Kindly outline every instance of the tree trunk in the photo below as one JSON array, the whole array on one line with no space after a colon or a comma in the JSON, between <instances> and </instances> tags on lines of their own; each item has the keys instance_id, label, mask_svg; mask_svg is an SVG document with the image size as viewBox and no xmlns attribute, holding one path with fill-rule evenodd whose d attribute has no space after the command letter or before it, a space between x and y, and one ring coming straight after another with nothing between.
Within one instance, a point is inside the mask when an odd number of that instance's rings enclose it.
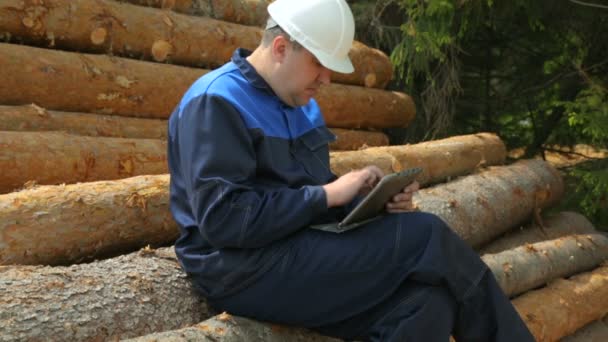
<instances>
[{"instance_id":1,"label":"tree trunk","mask_svg":"<svg viewBox=\"0 0 608 342\"><path fill-rule=\"evenodd\" d=\"M51 111L32 104L20 106L0 106L0 131L60 131L71 134L89 136L141 139L159 139L166 140L167 134L167 120L135 118L87 113ZM382 146L390 144L386 134L379 132L352 130L334 128L330 129L337 137L337 141L329 145L331 150L355 150L369 146Z\"/></svg>"},{"instance_id":2,"label":"tree trunk","mask_svg":"<svg viewBox=\"0 0 608 342\"><path fill-rule=\"evenodd\" d=\"M329 145L330 150L336 151L357 150L369 147L385 146L389 144L389 139L387 135L381 132L377 132L356 130L351 130L336 128L329 128L337 137L337 140Z\"/></svg>"},{"instance_id":3,"label":"tree trunk","mask_svg":"<svg viewBox=\"0 0 608 342\"><path fill-rule=\"evenodd\" d=\"M385 173L397 172L410 167L422 166L424 169L417 179L421 184L426 184L440 182L450 178L470 173L480 166L496 165L504 163L506 156L506 147L497 135L486 133L459 136L411 145L406 145L368 148L360 151L332 153L332 160L336 161L332 166L332 171L340 176L353 169L357 169L372 164L378 165Z\"/></svg>"},{"instance_id":4,"label":"tree trunk","mask_svg":"<svg viewBox=\"0 0 608 342\"><path fill-rule=\"evenodd\" d=\"M537 210L554 204L562 197L564 190L563 181L560 174L548 162L533 160L524 160L508 166L498 167L491 167L487 170L475 175L458 179L451 182L422 190L414 196L414 203L420 210L433 213L442 218L465 240L473 247L477 247L492 240L509 229L520 224L530 217Z\"/></svg>"},{"instance_id":5,"label":"tree trunk","mask_svg":"<svg viewBox=\"0 0 608 342\"><path fill-rule=\"evenodd\" d=\"M143 250L137 253L97 262L67 267L19 266L0 266L0 325L2 329L1 340L6 341L100 341L134 337L158 331L177 329L200 322L211 315L204 299L197 295L179 266L172 250Z\"/></svg>"},{"instance_id":6,"label":"tree trunk","mask_svg":"<svg viewBox=\"0 0 608 342\"><path fill-rule=\"evenodd\" d=\"M89 55L28 47L10 44L0 44L0 63L3 69L3 85L0 89L0 103L14 105L35 103L47 109L77 112L89 112L151 118L168 118L189 86L208 70L168 65L100 55ZM415 115L415 105L407 94L353 86L331 84L320 89L317 99L328 127L341 128L369 128L406 127ZM61 96L48 89L61 89Z\"/></svg>"},{"instance_id":7,"label":"tree trunk","mask_svg":"<svg viewBox=\"0 0 608 342\"><path fill-rule=\"evenodd\" d=\"M510 296L514 296L547 283L557 278L566 277L593 269L608 259L608 237L600 233L581 235L574 235L527 245L519 247L496 254L487 254L482 257L483 261L489 266L504 292Z\"/></svg>"},{"instance_id":8,"label":"tree trunk","mask_svg":"<svg viewBox=\"0 0 608 342\"><path fill-rule=\"evenodd\" d=\"M0 169L3 173L0 179L0 192L7 192L22 187L26 182L34 181L40 184L55 184L117 179L148 174L161 174L167 172L166 143L160 140L88 137L52 132L6 132L0 132Z\"/></svg>"},{"instance_id":9,"label":"tree trunk","mask_svg":"<svg viewBox=\"0 0 608 342\"><path fill-rule=\"evenodd\" d=\"M589 324L582 328L578 330L573 334L566 337L560 340L560 342L606 342L608 339L608 315L602 319Z\"/></svg>"},{"instance_id":10,"label":"tree trunk","mask_svg":"<svg viewBox=\"0 0 608 342\"><path fill-rule=\"evenodd\" d=\"M537 222L530 224L524 228L523 227L509 232L505 235L489 243L479 250L480 254L498 253L507 250L528 244L554 239L573 234L590 234L596 232L594 226L585 216L575 212L560 212L544 220L543 227Z\"/></svg>"},{"instance_id":11,"label":"tree trunk","mask_svg":"<svg viewBox=\"0 0 608 342\"><path fill-rule=\"evenodd\" d=\"M208 319L194 326L176 330L157 333L126 340L130 342L145 342L168 341L178 342L195 341L206 341L213 342L217 341L230 342L240 342L245 341L252 342L256 341L265 342L336 342L343 341L336 339L320 335L305 329L284 326L262 322L224 313Z\"/></svg>"},{"instance_id":12,"label":"tree trunk","mask_svg":"<svg viewBox=\"0 0 608 342\"><path fill-rule=\"evenodd\" d=\"M167 132L167 120L134 118L86 113L51 111L32 104L20 106L0 106L0 131L60 131L70 134L95 137L107 137L141 139L161 139L166 140Z\"/></svg>"},{"instance_id":13,"label":"tree trunk","mask_svg":"<svg viewBox=\"0 0 608 342\"><path fill-rule=\"evenodd\" d=\"M538 342L558 341L562 337L572 334L578 329L604 316L608 310L608 266L602 266L591 272L578 275L569 279L561 279L556 281L544 288L529 292L513 300L515 307L530 329Z\"/></svg>"},{"instance_id":14,"label":"tree trunk","mask_svg":"<svg viewBox=\"0 0 608 342\"><path fill-rule=\"evenodd\" d=\"M168 11L105 0L47 0L43 2L36 0L5 0L0 7L0 35L6 35L13 41L20 41L43 47L55 47L66 50L94 53L104 53L153 61L200 67L217 67L229 61L235 49L241 47L252 50L259 45L263 32L260 28L235 24L206 17L191 16ZM334 74L334 82L381 88L385 87L392 77L392 66L387 56L380 51L357 42L352 48L350 54L356 71L352 74ZM243 1L223 1L217 1L217 12L230 13L232 5Z\"/></svg>"},{"instance_id":15,"label":"tree trunk","mask_svg":"<svg viewBox=\"0 0 608 342\"><path fill-rule=\"evenodd\" d=\"M101 257L139 248L147 244L160 245L171 243L176 239L177 228L170 216L168 202L169 179L167 175L137 177L112 181L76 184L60 186L42 186L0 196L0 249L0 264L67 264ZM370 149L361 151L359 156L349 152L332 152L331 163L332 167L342 170L348 169L340 165L345 162L352 166L358 166L341 155L353 157L364 165L382 161L377 154L365 154ZM104 150L89 137L82 141L72 136L71 141L89 148ZM23 139L27 134L12 133L15 139ZM22 170L38 169L46 171L48 167L36 166ZM384 159L389 163L395 159L389 155ZM445 158L445 165L453 164L453 160ZM384 168L399 169L397 165L388 165ZM58 160L55 164L66 164L69 162ZM106 138L111 141L130 141ZM415 149L416 145L409 145L409 149ZM62 148L57 148L57 153L61 153ZM166 151L164 147L158 150Z\"/></svg>"},{"instance_id":16,"label":"tree trunk","mask_svg":"<svg viewBox=\"0 0 608 342\"><path fill-rule=\"evenodd\" d=\"M132 251L147 245L158 246L173 243L180 233L169 211L169 175L141 176L113 181L95 182L61 186L41 186L7 194L0 196L0 264L29 264L64 265L113 256Z\"/></svg>"},{"instance_id":17,"label":"tree trunk","mask_svg":"<svg viewBox=\"0 0 608 342\"><path fill-rule=\"evenodd\" d=\"M117 0L120 1L139 5L172 10L181 13L192 15L212 17L216 19L251 26L263 26L268 16L267 7L273 0Z\"/></svg>"}]
</instances>

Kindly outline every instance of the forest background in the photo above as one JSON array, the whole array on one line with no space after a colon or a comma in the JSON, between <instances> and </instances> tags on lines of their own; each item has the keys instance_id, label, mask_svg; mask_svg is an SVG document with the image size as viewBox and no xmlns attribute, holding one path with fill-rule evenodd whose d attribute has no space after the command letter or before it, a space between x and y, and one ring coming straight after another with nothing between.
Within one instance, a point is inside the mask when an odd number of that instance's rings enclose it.
<instances>
[{"instance_id":1,"label":"forest background","mask_svg":"<svg viewBox=\"0 0 608 342\"><path fill-rule=\"evenodd\" d=\"M390 55L396 72L389 88L404 91L413 96L417 105L417 117L408 129L393 129L388 132L392 143L411 143L461 134L480 132L495 132L504 140L513 158L544 157L557 154L578 162L561 165L567 185L566 197L555 210L574 210L584 213L599 229L608 230L608 130L608 1L548 0L526 1L456 0L350 0L356 20L357 39Z\"/></svg>"}]
</instances>

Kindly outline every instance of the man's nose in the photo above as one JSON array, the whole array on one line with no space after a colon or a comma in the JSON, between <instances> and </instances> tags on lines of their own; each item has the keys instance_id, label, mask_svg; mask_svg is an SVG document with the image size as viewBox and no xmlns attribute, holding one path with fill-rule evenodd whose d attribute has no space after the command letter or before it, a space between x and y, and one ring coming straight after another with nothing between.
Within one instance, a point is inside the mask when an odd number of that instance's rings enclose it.
<instances>
[{"instance_id":1,"label":"man's nose","mask_svg":"<svg viewBox=\"0 0 608 342\"><path fill-rule=\"evenodd\" d=\"M321 84L326 85L330 84L332 71L326 68L327 67L322 67L322 69L319 74L318 79L318 80Z\"/></svg>"}]
</instances>

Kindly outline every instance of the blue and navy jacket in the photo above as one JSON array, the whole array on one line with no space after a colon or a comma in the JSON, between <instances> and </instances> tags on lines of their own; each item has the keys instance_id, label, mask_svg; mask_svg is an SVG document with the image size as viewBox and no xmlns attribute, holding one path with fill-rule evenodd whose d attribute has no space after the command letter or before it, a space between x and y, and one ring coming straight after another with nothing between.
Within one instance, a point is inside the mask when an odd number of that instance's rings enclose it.
<instances>
[{"instance_id":1,"label":"blue and navy jacket","mask_svg":"<svg viewBox=\"0 0 608 342\"><path fill-rule=\"evenodd\" d=\"M170 208L181 232L174 249L184 270L194 277L199 288L207 298L220 298L248 285L282 257L289 247L285 238L312 223L329 222L343 217L343 212L327 209L326 196L321 186L335 179L329 168L328 142L335 140L335 136L327 129L317 103L312 98L306 106L291 108L280 100L265 81L245 59L249 52L240 48L234 54L230 62L198 79L187 92L170 117L168 131L168 159L171 176L170 195Z\"/></svg>"}]
</instances>

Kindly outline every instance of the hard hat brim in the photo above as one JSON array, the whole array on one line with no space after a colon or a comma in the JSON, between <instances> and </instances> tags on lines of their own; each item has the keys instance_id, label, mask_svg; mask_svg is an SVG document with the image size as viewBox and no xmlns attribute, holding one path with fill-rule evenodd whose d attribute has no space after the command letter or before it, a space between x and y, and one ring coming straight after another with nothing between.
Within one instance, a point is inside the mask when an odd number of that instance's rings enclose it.
<instances>
[{"instance_id":1,"label":"hard hat brim","mask_svg":"<svg viewBox=\"0 0 608 342\"><path fill-rule=\"evenodd\" d=\"M319 61L326 68L339 73L343 73L348 74L354 72L354 67L351 61L348 56L342 59L338 59L333 56L330 56L322 52L315 49L308 49Z\"/></svg>"}]
</instances>

